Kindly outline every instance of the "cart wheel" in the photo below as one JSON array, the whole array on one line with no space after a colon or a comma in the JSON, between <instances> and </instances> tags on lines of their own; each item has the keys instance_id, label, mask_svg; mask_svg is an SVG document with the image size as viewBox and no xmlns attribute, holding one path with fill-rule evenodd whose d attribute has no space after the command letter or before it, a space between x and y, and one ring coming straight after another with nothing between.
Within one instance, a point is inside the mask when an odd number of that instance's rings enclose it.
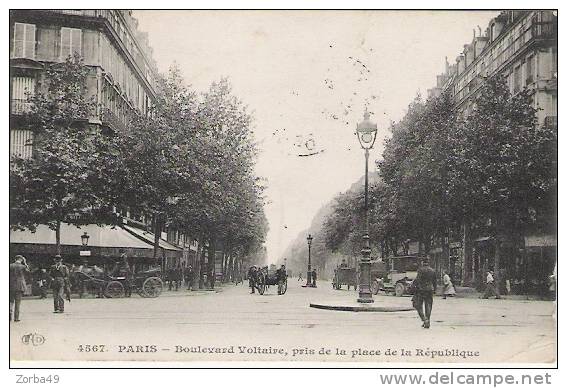
<instances>
[{"instance_id":1,"label":"cart wheel","mask_svg":"<svg viewBox=\"0 0 567 388\"><path fill-rule=\"evenodd\" d=\"M124 296L124 286L118 281L111 281L106 285L104 293L105 297L110 298L120 298Z\"/></svg>"},{"instance_id":2,"label":"cart wheel","mask_svg":"<svg viewBox=\"0 0 567 388\"><path fill-rule=\"evenodd\" d=\"M395 287L395 295L399 297L403 296L406 292L406 288L404 284L402 283L397 283Z\"/></svg>"},{"instance_id":3,"label":"cart wheel","mask_svg":"<svg viewBox=\"0 0 567 388\"><path fill-rule=\"evenodd\" d=\"M162 293L163 289L163 284L162 280L158 277L150 277L145 279L142 285L143 296L153 298L158 297Z\"/></svg>"},{"instance_id":4,"label":"cart wheel","mask_svg":"<svg viewBox=\"0 0 567 388\"><path fill-rule=\"evenodd\" d=\"M285 294L287 290L287 277L282 285L281 290L281 295Z\"/></svg>"}]
</instances>

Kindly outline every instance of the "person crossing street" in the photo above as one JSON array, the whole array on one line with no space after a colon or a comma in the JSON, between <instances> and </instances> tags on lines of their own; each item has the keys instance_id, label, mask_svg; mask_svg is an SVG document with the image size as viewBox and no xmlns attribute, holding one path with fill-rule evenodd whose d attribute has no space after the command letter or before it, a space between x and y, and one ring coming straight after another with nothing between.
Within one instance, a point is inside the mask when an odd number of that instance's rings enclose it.
<instances>
[{"instance_id":1,"label":"person crossing street","mask_svg":"<svg viewBox=\"0 0 567 388\"><path fill-rule=\"evenodd\" d=\"M433 303L433 296L435 292L437 284L435 271L430 267L428 258L424 258L422 261L422 265L418 270L417 275L412 284L412 290L414 293L412 300L413 306L418 313L420 318L423 322L422 327L429 329L430 327L430 320Z\"/></svg>"},{"instance_id":2,"label":"person crossing street","mask_svg":"<svg viewBox=\"0 0 567 388\"><path fill-rule=\"evenodd\" d=\"M54 259L55 263L51 266L49 274L52 280L51 284L52 284L54 304L54 313L63 313L65 301L64 297L67 290L68 284L69 274L69 270L66 265L62 263L62 258L60 255L56 255Z\"/></svg>"},{"instance_id":3,"label":"person crossing street","mask_svg":"<svg viewBox=\"0 0 567 388\"><path fill-rule=\"evenodd\" d=\"M19 322L20 307L22 298L26 289L25 273L30 271L24 256L16 255L15 258L15 262L9 265L9 290L10 312L10 322L12 319L12 315L15 322Z\"/></svg>"}]
</instances>

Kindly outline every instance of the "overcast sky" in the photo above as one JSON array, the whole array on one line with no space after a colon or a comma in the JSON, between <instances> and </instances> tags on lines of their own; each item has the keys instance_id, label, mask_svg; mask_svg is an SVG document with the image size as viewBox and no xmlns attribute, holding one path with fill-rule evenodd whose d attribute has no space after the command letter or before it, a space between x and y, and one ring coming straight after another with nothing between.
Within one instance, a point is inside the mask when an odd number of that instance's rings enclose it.
<instances>
[{"instance_id":1,"label":"overcast sky","mask_svg":"<svg viewBox=\"0 0 567 388\"><path fill-rule=\"evenodd\" d=\"M248 105L255 118L254 132L261 151L257 167L257 173L267 179L269 204L265 209L271 227L267 240L269 261L275 262L298 233L307 228L313 216L320 207L361 177L364 171L364 157L354 133L357 122L362 121L365 103L372 114L372 120L378 123L379 138L370 158L374 160L381 158L383 138L388 136L389 123L402 117L410 101L420 92L424 96L435 83L436 75L444 70L446 55L452 64L456 56L463 51L463 45L472 41L473 31L479 24L484 32L488 22L497 13L488 11L227 11L135 11L142 30L147 32L160 71L165 72L174 61L178 63L188 83L196 90L203 91L214 81L226 76L231 80L235 93Z\"/></svg>"}]
</instances>

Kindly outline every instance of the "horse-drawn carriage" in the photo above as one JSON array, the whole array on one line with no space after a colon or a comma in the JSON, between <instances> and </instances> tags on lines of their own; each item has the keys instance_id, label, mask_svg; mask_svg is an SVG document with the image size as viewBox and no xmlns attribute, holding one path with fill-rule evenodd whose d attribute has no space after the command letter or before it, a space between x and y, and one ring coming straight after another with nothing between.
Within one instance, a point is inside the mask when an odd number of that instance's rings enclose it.
<instances>
[{"instance_id":1,"label":"horse-drawn carriage","mask_svg":"<svg viewBox=\"0 0 567 388\"><path fill-rule=\"evenodd\" d=\"M86 292L109 298L119 298L126 295L126 291L137 292L140 296L152 298L159 296L163 290L163 282L161 278L161 272L159 268L138 272L129 277L123 276L112 276L105 273L102 269L95 266L84 268L71 274L72 284L79 288L81 293Z\"/></svg>"},{"instance_id":2,"label":"horse-drawn carriage","mask_svg":"<svg viewBox=\"0 0 567 388\"><path fill-rule=\"evenodd\" d=\"M344 265L339 265L334 271L334 275L332 283L333 289L340 290L343 285L346 285L348 290L350 290L351 285L356 291L358 283L358 278L356 268L352 268Z\"/></svg>"},{"instance_id":3,"label":"horse-drawn carriage","mask_svg":"<svg viewBox=\"0 0 567 388\"><path fill-rule=\"evenodd\" d=\"M270 271L266 268L262 268L258 270L256 277L255 285L260 295L263 295L265 291L268 286L274 285L278 286L278 294L283 295L287 290L287 275L284 271L283 273L279 270L274 271ZM279 284L281 279L281 285Z\"/></svg>"}]
</instances>

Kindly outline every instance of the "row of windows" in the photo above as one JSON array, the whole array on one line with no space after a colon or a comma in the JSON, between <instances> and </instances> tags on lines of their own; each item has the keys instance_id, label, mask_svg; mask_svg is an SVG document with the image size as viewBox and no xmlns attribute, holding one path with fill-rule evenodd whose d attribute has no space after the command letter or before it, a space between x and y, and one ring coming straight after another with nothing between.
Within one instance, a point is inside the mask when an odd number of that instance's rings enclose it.
<instances>
[{"instance_id":1,"label":"row of windows","mask_svg":"<svg viewBox=\"0 0 567 388\"><path fill-rule=\"evenodd\" d=\"M499 67L516 53L525 43L531 39L531 24L528 24L530 18L526 18L509 32L507 39L502 39L493 47L483 54L484 58L479 61L473 66L469 68L467 73L456 83L456 90L459 91L463 88L479 75L486 76L491 74L496 71Z\"/></svg>"},{"instance_id":2,"label":"row of windows","mask_svg":"<svg viewBox=\"0 0 567 388\"><path fill-rule=\"evenodd\" d=\"M14 28L13 43L12 58L22 58L35 59L36 55L36 26L32 24L19 23L15 23ZM59 57L62 61L69 56L72 56L75 52L82 56L82 33L81 29L62 27L60 31L60 48Z\"/></svg>"},{"instance_id":3,"label":"row of windows","mask_svg":"<svg viewBox=\"0 0 567 388\"><path fill-rule=\"evenodd\" d=\"M101 36L100 42L101 48L101 65L104 70L111 75L113 81L118 84L128 100L132 102L136 109L145 114L147 111L149 98L144 88L140 83L134 73L114 47L105 36Z\"/></svg>"},{"instance_id":4,"label":"row of windows","mask_svg":"<svg viewBox=\"0 0 567 388\"><path fill-rule=\"evenodd\" d=\"M116 49L105 36L101 34L98 39L92 39L91 45L95 44L100 47L90 48L89 53L95 52L94 56L100 59L100 64L105 71L110 74L113 82L117 84L120 90L136 109L145 114L148 108L149 98L144 87L133 71ZM36 26L32 24L19 23L15 23L14 30L12 58L24 58L35 59L37 42L36 31ZM59 33L59 59L62 60L75 53L83 56L83 32L81 29L62 27ZM49 44L46 40L43 45ZM96 58L93 62L97 63Z\"/></svg>"}]
</instances>

